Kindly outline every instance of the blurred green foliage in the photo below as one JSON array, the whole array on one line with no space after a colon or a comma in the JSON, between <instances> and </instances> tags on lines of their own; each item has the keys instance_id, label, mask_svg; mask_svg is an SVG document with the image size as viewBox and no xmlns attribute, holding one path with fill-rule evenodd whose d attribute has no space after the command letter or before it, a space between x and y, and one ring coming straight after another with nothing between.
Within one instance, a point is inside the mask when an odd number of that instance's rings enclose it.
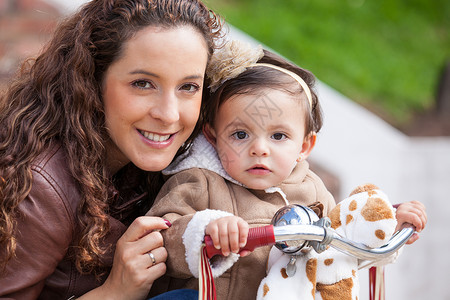
<instances>
[{"instance_id":1,"label":"blurred green foliage","mask_svg":"<svg viewBox=\"0 0 450 300\"><path fill-rule=\"evenodd\" d=\"M227 22L245 32L295 63L310 70L321 80L355 101L380 114L391 123L400 127L409 121L414 114L433 108L439 78L446 61L450 59L450 1L446 0L206 0L207 5L224 17Z\"/></svg>"}]
</instances>

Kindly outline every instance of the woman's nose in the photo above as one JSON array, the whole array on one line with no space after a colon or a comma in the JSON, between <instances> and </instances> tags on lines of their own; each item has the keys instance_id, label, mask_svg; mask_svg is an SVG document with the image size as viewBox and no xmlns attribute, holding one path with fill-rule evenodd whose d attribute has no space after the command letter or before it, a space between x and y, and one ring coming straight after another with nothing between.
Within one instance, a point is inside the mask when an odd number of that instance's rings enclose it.
<instances>
[{"instance_id":1,"label":"woman's nose","mask_svg":"<svg viewBox=\"0 0 450 300\"><path fill-rule=\"evenodd\" d=\"M269 147L265 140L262 138L257 137L252 143L250 148L250 152L251 156L267 156L270 154Z\"/></svg>"},{"instance_id":2,"label":"woman's nose","mask_svg":"<svg viewBox=\"0 0 450 300\"><path fill-rule=\"evenodd\" d=\"M166 124L176 123L179 119L180 113L179 111L178 100L175 94L171 93L165 93L160 96L159 100L154 103L150 110L150 114L153 118L161 121Z\"/></svg>"}]
</instances>

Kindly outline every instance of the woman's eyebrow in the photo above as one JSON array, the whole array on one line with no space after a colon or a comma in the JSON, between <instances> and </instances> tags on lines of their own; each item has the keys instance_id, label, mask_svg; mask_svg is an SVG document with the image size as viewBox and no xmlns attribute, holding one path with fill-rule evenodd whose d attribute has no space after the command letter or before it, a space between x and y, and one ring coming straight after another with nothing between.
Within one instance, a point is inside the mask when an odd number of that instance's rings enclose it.
<instances>
[{"instance_id":1,"label":"woman's eyebrow","mask_svg":"<svg viewBox=\"0 0 450 300\"><path fill-rule=\"evenodd\" d=\"M160 77L160 76L154 73L146 71L146 70L139 69L137 70L131 71L128 73L132 75L136 74L140 74L156 77Z\"/></svg>"},{"instance_id":2,"label":"woman's eyebrow","mask_svg":"<svg viewBox=\"0 0 450 300\"><path fill-rule=\"evenodd\" d=\"M189 75L191 76L187 76L183 79L191 79L189 80L196 79L202 79L205 77L202 75Z\"/></svg>"},{"instance_id":3,"label":"woman's eyebrow","mask_svg":"<svg viewBox=\"0 0 450 300\"><path fill-rule=\"evenodd\" d=\"M139 74L160 78L160 76L155 73L150 72L145 70L139 69L131 71L128 73L132 75ZM203 74L193 74L195 75L190 75L183 78L184 80L188 80L199 79L203 80L204 77Z\"/></svg>"}]
</instances>

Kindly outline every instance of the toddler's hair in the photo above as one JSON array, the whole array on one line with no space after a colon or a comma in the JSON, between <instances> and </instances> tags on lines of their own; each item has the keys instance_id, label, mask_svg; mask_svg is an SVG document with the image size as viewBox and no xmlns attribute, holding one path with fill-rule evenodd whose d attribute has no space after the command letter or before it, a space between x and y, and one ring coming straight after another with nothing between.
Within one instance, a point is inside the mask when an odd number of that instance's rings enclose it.
<instances>
[{"instance_id":1,"label":"toddler's hair","mask_svg":"<svg viewBox=\"0 0 450 300\"><path fill-rule=\"evenodd\" d=\"M257 62L278 66L294 73L301 77L308 86L311 91L312 100L309 108L309 102L299 83L291 76L278 70L264 66L260 66L256 65L249 67L243 72L237 76L226 81L205 99L205 105L202 117L204 123L214 124L215 117L220 105L235 95L262 95L266 89L276 89L287 93L299 99L300 103L304 107L305 119L305 137L313 132L319 132L322 126L322 113L317 95L314 89L315 77L311 72L305 69L301 68L279 56L267 50L264 50L264 56Z\"/></svg>"}]
</instances>

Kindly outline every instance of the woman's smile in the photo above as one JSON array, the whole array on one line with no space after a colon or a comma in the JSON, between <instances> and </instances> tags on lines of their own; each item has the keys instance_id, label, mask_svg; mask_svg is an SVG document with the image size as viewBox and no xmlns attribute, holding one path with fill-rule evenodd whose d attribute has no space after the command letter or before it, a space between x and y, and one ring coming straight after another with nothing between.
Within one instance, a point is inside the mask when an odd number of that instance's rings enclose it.
<instances>
[{"instance_id":1,"label":"woman's smile","mask_svg":"<svg viewBox=\"0 0 450 300\"><path fill-rule=\"evenodd\" d=\"M172 135L173 134L163 134L163 135L151 132L143 131L139 130L139 131L143 136L149 140L156 142L163 142L168 140Z\"/></svg>"},{"instance_id":2,"label":"woman's smile","mask_svg":"<svg viewBox=\"0 0 450 300\"><path fill-rule=\"evenodd\" d=\"M169 147L173 142L174 141L177 134L178 133L170 134L159 134L145 131L137 130L144 139L144 143L149 146L155 149L161 149Z\"/></svg>"}]
</instances>

